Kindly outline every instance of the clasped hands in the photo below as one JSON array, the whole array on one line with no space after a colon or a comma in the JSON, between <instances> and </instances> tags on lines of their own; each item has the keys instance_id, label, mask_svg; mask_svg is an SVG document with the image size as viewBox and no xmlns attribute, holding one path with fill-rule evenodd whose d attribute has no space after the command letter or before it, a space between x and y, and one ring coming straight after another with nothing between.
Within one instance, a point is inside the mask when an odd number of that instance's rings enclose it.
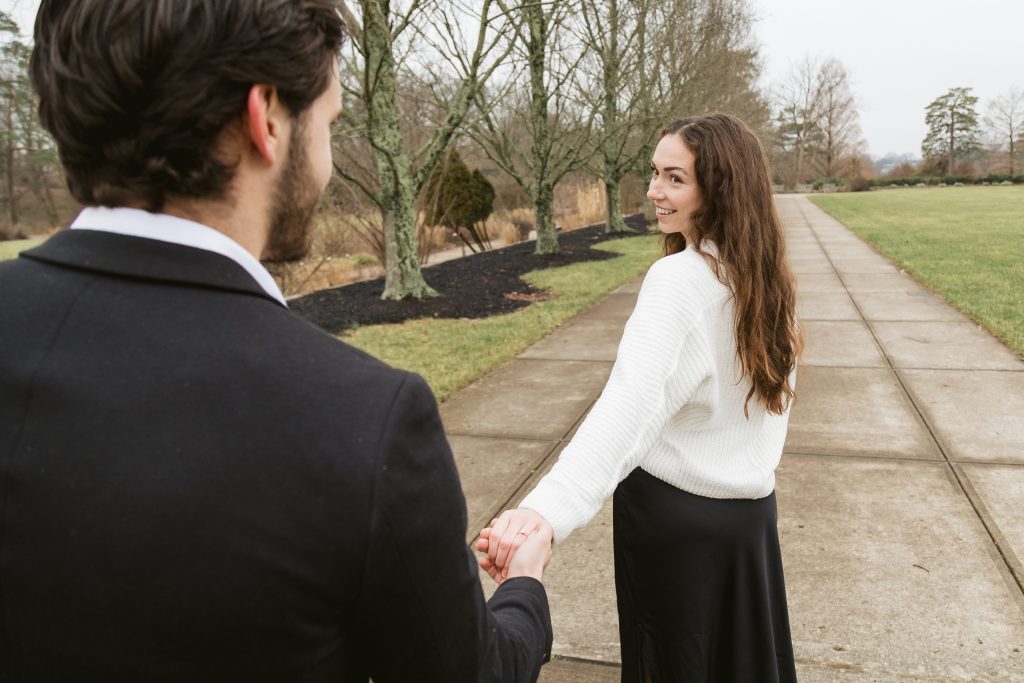
<instances>
[{"instance_id":1,"label":"clasped hands","mask_svg":"<svg viewBox=\"0 0 1024 683\"><path fill-rule=\"evenodd\" d=\"M498 585L508 578L528 576L541 580L552 553L553 533L551 525L537 512L527 509L506 510L491 522L490 526L481 530L476 549L485 555L478 560L480 565Z\"/></svg>"}]
</instances>

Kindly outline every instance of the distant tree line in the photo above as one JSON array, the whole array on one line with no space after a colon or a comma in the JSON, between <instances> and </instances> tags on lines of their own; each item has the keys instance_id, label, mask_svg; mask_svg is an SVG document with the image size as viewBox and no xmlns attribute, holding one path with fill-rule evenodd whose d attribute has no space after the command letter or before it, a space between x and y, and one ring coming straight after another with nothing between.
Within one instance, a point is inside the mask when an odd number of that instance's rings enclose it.
<instances>
[{"instance_id":1,"label":"distant tree line","mask_svg":"<svg viewBox=\"0 0 1024 683\"><path fill-rule=\"evenodd\" d=\"M829 183L849 189L866 189L873 185L886 185L885 179L911 178L913 182L900 180L896 185L939 184L945 178L950 185L959 182L1005 182L1024 174L1024 91L1015 87L990 101L984 115L979 114L977 97L966 87L951 88L928 104L924 112L927 133L921 144L921 160L913 162L905 160L887 169L884 179L872 180L877 171L866 153L859 126L857 106L844 65L834 59L805 58L794 66L786 77L771 89L772 124L767 132L777 183L788 189L804 186L820 187Z\"/></svg>"},{"instance_id":2,"label":"distant tree line","mask_svg":"<svg viewBox=\"0 0 1024 683\"><path fill-rule=\"evenodd\" d=\"M62 186L62 178L54 144L49 136L40 126L35 110L35 98L28 80L27 69L31 47L21 39L19 28L8 13L0 11L0 237L17 237L23 235L25 223L34 222L56 223L60 219L57 196Z\"/></svg>"},{"instance_id":3,"label":"distant tree line","mask_svg":"<svg viewBox=\"0 0 1024 683\"><path fill-rule=\"evenodd\" d=\"M752 36L753 10L748 0L350 0L342 5L352 36L341 59L345 112L335 131L335 179L324 208L347 217L386 266L385 299L434 296L420 272L431 227L443 228L474 251L491 247L485 222L496 206L515 193L531 208L539 255L559 251L555 191L568 178L593 177L603 184L607 231L622 231L622 184L642 184L659 128L675 116L725 110L741 116L764 137L778 184L783 187L830 184L862 189L874 172L860 132L857 104L845 66L831 58L804 59L765 93L758 88L760 56ZM26 72L30 50L10 15L0 11L0 237L16 236L31 227L64 225L75 207L65 191L54 144L39 125ZM983 117L969 88L953 88L926 107L927 131L920 164L902 163L889 171L890 177L1013 177L1021 173L1024 144L1024 92L1015 88L990 102Z\"/></svg>"},{"instance_id":4,"label":"distant tree line","mask_svg":"<svg viewBox=\"0 0 1024 683\"><path fill-rule=\"evenodd\" d=\"M751 0L348 0L342 6L351 35L340 63L345 112L334 134L336 178L329 189L323 211L346 220L385 265L385 299L436 295L419 271L434 231L442 229L475 251L491 247L485 222L498 205L528 206L538 254L557 253L556 188L589 176L602 184L608 232L622 231L623 182L637 195L660 127L678 116L715 111L736 113L763 136L780 187L832 184L855 188L875 174L859 128L857 104L845 65L832 58L804 59L766 92L758 87L761 57L752 34L754 15ZM0 237L66 224L75 208L64 187L54 144L38 123L26 72L30 49L9 14L0 11ZM990 102L983 117L969 88L953 88L927 107L928 135L922 143L924 162L892 168L894 176L1019 175L1021 170L1024 95L1016 88Z\"/></svg>"},{"instance_id":5,"label":"distant tree line","mask_svg":"<svg viewBox=\"0 0 1024 683\"><path fill-rule=\"evenodd\" d=\"M629 178L644 180L658 129L677 116L719 110L734 112L762 132L769 131L769 103L757 86L760 59L752 34L753 14L750 0L350 0L342 5L351 34L340 64L345 112L335 131L335 176L324 207L335 215L346 215L381 256L386 269L385 299L434 296L421 274L422 246L431 225L446 228L476 250L490 246L481 222L493 207L496 180L508 178L532 210L537 254L559 251L555 209L556 188L568 178L593 177L603 183L609 232L626 230L621 214L622 184ZM30 50L10 16L0 12L0 196L0 224L10 231L64 225L75 207L64 188L54 144L38 124L25 69Z\"/></svg>"},{"instance_id":6,"label":"distant tree line","mask_svg":"<svg viewBox=\"0 0 1024 683\"><path fill-rule=\"evenodd\" d=\"M968 87L954 87L931 102L926 109L927 135L922 144L923 163L917 171L926 175L959 175L972 176L994 174L1018 175L1021 171L1020 161L1022 142L1024 138L1024 92L1015 87L990 101L985 115L978 115L978 99Z\"/></svg>"},{"instance_id":7,"label":"distant tree line","mask_svg":"<svg viewBox=\"0 0 1024 683\"><path fill-rule=\"evenodd\" d=\"M588 174L604 183L608 232L622 231L621 186L626 177L644 177L659 127L678 115L716 110L733 111L763 131L768 123L768 104L757 87L759 57L751 33L753 17L749 0L459 0L444 2L421 0L350 0L346 9L353 37L343 62L346 113L336 135L337 196L352 213L376 212L386 252L385 299L434 295L420 274L417 252L418 224L424 221L447 225L476 249L488 246L470 220L453 221L454 205L446 206L445 197L470 201L466 193L439 193L438 168L473 178L473 166L508 177L533 210L537 254L556 253L559 248L554 206L557 187L569 177Z\"/></svg>"}]
</instances>

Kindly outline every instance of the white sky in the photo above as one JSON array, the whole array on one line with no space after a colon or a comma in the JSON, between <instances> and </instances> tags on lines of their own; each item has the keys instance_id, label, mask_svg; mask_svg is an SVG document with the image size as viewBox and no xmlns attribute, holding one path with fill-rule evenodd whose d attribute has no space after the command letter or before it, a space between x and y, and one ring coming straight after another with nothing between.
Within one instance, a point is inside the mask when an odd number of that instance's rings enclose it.
<instances>
[{"instance_id":1,"label":"white sky","mask_svg":"<svg viewBox=\"0 0 1024 683\"><path fill-rule=\"evenodd\" d=\"M984 115L989 100L1008 91L1013 86L1024 87L1024 0L752 0L759 19L755 29L762 48L765 86L780 79L805 55L836 58L843 63L851 77L853 90L859 104L861 127L871 155L880 156L890 152L920 154L920 144L925 135L925 106L952 87L970 87L978 98L978 113Z\"/></svg>"},{"instance_id":2,"label":"white sky","mask_svg":"<svg viewBox=\"0 0 1024 683\"><path fill-rule=\"evenodd\" d=\"M755 28L765 66L762 84L766 87L783 78L792 65L806 55L838 58L848 70L860 109L861 126L871 154L878 157L891 152L919 154L925 132L924 107L951 87L970 87L979 99L979 112L983 114L990 99L1008 91L1011 86L1024 87L1024 0L751 0L759 20ZM38 0L0 0L0 7L13 13L24 33L30 35Z\"/></svg>"},{"instance_id":3,"label":"white sky","mask_svg":"<svg viewBox=\"0 0 1024 683\"><path fill-rule=\"evenodd\" d=\"M35 14L39 4L39 0L0 0L0 9L12 15L26 37L31 35Z\"/></svg>"}]
</instances>

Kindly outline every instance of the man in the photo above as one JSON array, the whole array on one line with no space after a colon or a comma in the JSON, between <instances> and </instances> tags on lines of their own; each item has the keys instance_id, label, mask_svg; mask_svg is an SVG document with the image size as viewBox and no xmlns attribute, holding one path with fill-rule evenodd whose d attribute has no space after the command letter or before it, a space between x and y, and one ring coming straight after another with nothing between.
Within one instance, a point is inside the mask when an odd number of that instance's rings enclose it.
<instances>
[{"instance_id":1,"label":"man","mask_svg":"<svg viewBox=\"0 0 1024 683\"><path fill-rule=\"evenodd\" d=\"M534 681L552 643L546 594L539 581L550 554L550 530L540 528L527 539L507 582L485 603L473 555L465 545L466 507L433 397L420 377L392 369L312 327L289 312L276 286L258 260L296 258L307 249L309 220L331 172L330 126L341 110L337 60L344 27L331 0L42 0L37 19L30 75L40 98L40 118L56 139L71 191L87 207L69 229L0 269L0 681Z\"/></svg>"}]
</instances>

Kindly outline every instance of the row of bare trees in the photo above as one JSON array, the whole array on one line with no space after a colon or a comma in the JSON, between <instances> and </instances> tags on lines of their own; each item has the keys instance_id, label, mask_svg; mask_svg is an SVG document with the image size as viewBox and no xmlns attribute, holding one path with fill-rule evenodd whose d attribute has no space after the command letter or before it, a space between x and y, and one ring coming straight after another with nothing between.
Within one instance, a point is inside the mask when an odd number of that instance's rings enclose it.
<instances>
[{"instance_id":1,"label":"row of bare trees","mask_svg":"<svg viewBox=\"0 0 1024 683\"><path fill-rule=\"evenodd\" d=\"M926 109L927 135L922 144L925 166L930 171L948 175L960 172L970 175L977 167L985 166L989 174L1004 171L1010 176L1016 176L1020 171L1021 148L1024 144L1024 92L1015 87L989 101L984 117L979 115L977 108L979 98L968 87L954 87L934 100Z\"/></svg>"},{"instance_id":2,"label":"row of bare trees","mask_svg":"<svg viewBox=\"0 0 1024 683\"><path fill-rule=\"evenodd\" d=\"M1009 176L1021 174L1024 148L1024 89L1014 86L989 102L983 121L990 140L990 151L992 155L1003 159Z\"/></svg>"},{"instance_id":3,"label":"row of bare trees","mask_svg":"<svg viewBox=\"0 0 1024 683\"><path fill-rule=\"evenodd\" d=\"M807 57L794 65L789 73L772 91L773 121L768 133L775 171L779 181L788 188L817 179L827 179L866 189L865 175L871 172L871 161L867 158L858 120L858 111L848 72L838 59ZM1000 174L1019 175L1024 154L1024 90L1014 87L989 101L983 116L978 113L978 99L968 87L954 87L936 98L925 108L925 121L928 131L921 145L922 161L917 165L905 162L891 170L896 176L917 175L931 176Z\"/></svg>"},{"instance_id":4,"label":"row of bare trees","mask_svg":"<svg viewBox=\"0 0 1024 683\"><path fill-rule=\"evenodd\" d=\"M756 86L760 61L752 34L752 0L349 0L342 4L351 37L340 60L345 112L335 132L335 181L330 189L329 203L380 244L386 272L384 299L420 298L435 295L421 275L423 222L431 176L456 148L470 163L510 179L532 203L539 255L555 253L560 249L554 209L556 187L568 178L587 174L604 182L609 232L626 230L621 214L621 184L628 175L643 175L660 127L677 116L723 109L737 114L759 129L768 124L769 108ZM47 223L57 224L57 208L50 191L60 183L54 147L36 121L25 65L29 51L8 15L0 14L3 49L0 77L0 145L7 223L18 223L19 198L46 207Z\"/></svg>"},{"instance_id":5,"label":"row of bare trees","mask_svg":"<svg viewBox=\"0 0 1024 683\"><path fill-rule=\"evenodd\" d=\"M27 76L27 66L32 48L21 38L19 28L10 15L0 10L0 158L0 200L2 207L0 214L0 232L18 234L26 218L24 208L29 207L33 218L37 217L52 223L58 221L58 210L52 186L59 178L59 164L52 140L41 127L35 112L35 99Z\"/></svg>"},{"instance_id":6,"label":"row of bare trees","mask_svg":"<svg viewBox=\"0 0 1024 683\"><path fill-rule=\"evenodd\" d=\"M858 111L847 70L837 59L807 57L794 65L787 77L776 85L773 94L774 114L773 159L776 172L783 184L790 188L817 177L836 178L858 173L864 147L859 124Z\"/></svg>"},{"instance_id":7,"label":"row of bare trees","mask_svg":"<svg viewBox=\"0 0 1024 683\"><path fill-rule=\"evenodd\" d=\"M556 253L559 247L554 215L555 187L571 173L582 172L601 178L605 184L609 231L625 230L620 213L620 183L630 172L643 174L659 127L676 115L720 109L731 110L759 126L768 121L768 108L756 88L758 56L751 37L752 16L748 0L403 0L351 0L346 11L354 37L344 60L342 77L347 99L343 126L336 132L336 168L354 212L370 207L380 214L386 248L385 299L434 295L420 274L416 245L416 213L430 175L455 143L472 147L470 151L509 176L529 196L535 215L538 254Z\"/></svg>"},{"instance_id":8,"label":"row of bare trees","mask_svg":"<svg viewBox=\"0 0 1024 683\"><path fill-rule=\"evenodd\" d=\"M885 178L949 177L964 178L1020 178L1024 145L1024 91L1015 86L986 102L983 114L979 112L979 99L970 87L953 87L930 102L925 109L926 135L921 144L922 159L916 164L907 159L886 169Z\"/></svg>"}]
</instances>

